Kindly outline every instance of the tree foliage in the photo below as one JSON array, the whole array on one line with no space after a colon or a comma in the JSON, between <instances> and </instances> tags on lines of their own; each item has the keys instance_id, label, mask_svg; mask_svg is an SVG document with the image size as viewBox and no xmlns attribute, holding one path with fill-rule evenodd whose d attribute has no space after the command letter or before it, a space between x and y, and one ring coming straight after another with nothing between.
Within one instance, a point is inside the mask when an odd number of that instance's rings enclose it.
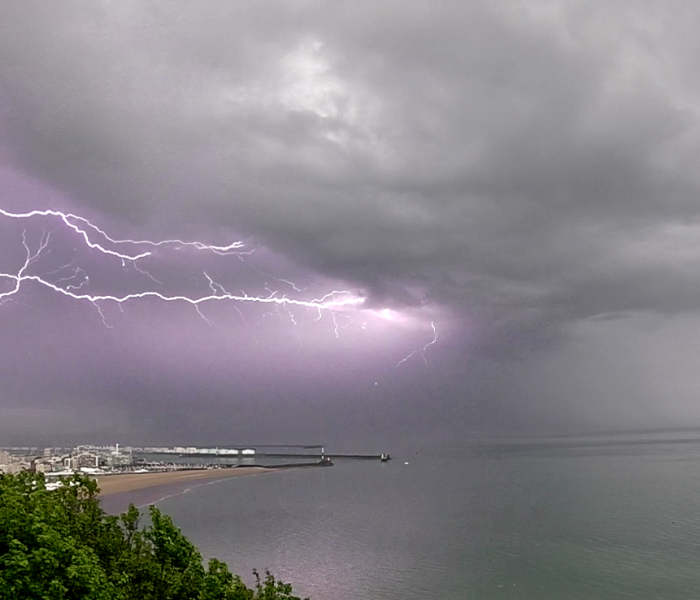
<instances>
[{"instance_id":1,"label":"tree foliage","mask_svg":"<svg viewBox=\"0 0 700 600\"><path fill-rule=\"evenodd\" d=\"M154 506L150 506L150 525L141 526L141 513L132 505L120 516L107 515L100 506L97 483L85 476L76 475L55 490L46 490L44 475L26 472L15 475L0 475L0 600L300 600L293 593L290 585L279 581L267 571L264 580L254 571L256 583L251 589L221 561L212 558L205 568L200 552L180 531L169 516L163 514Z\"/></svg>"}]
</instances>

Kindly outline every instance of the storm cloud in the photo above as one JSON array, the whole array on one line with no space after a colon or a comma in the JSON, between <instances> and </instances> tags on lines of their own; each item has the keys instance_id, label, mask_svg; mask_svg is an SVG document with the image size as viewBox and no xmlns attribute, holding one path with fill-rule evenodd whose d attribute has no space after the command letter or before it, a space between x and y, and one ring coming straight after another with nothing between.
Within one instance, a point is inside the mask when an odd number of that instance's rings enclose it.
<instances>
[{"instance_id":1,"label":"storm cloud","mask_svg":"<svg viewBox=\"0 0 700 600\"><path fill-rule=\"evenodd\" d=\"M233 235L283 260L309 281L340 281L367 296L367 306L426 313L426 323L435 318L440 336L427 366L420 358L402 373L388 358L389 377L350 357L354 349L377 360L388 348L367 349L353 336L328 370L309 378L302 376L327 348L320 341L273 386L262 385L266 364L284 362L293 347L283 342L256 351L248 364L221 332L204 331L196 316L173 332L175 317L149 306L129 317L154 331L151 339L134 342L139 325L128 321L108 333L74 315L84 332L73 341L78 354L90 353L91 384L81 375L64 382L67 394L94 398L94 406L121 406L136 421L170 397L171 427L185 432L193 413L187 395L197 394L207 406L261 416L273 405L301 414L328 408L328 432L349 417L366 426L369 397L410 431L452 423L500 427L583 428L700 423L692 391L696 385L693 336L700 308L700 211L698 70L700 9L690 2L468 2L280 3L103 1L50 3L5 1L0 22L0 150L6 175L1 205L8 209L57 208L84 214L121 232L224 243ZM156 349L174 335L171 347L186 349L198 335L214 361L225 351L247 364L234 372L195 365L186 375ZM10 347L40 343L46 325L31 327L29 310L11 319L0 312L0 327ZM137 345L154 371L139 375L136 358L114 360L84 348L93 334L105 345ZM14 411L34 393L25 381L32 362L13 353ZM398 359L431 340L413 336ZM193 387L179 399L178 376ZM14 178L36 192L18 194ZM136 380L135 388L116 384L123 377ZM247 390L231 400L231 387ZM439 408L427 410L426 394Z\"/></svg>"}]
</instances>

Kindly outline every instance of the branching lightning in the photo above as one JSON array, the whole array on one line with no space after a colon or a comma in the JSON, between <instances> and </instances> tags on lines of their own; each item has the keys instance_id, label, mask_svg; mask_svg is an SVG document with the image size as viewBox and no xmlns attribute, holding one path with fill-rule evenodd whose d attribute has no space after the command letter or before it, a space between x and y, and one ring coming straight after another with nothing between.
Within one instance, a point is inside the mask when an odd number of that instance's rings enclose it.
<instances>
[{"instance_id":1,"label":"branching lightning","mask_svg":"<svg viewBox=\"0 0 700 600\"><path fill-rule=\"evenodd\" d=\"M41 275L32 272L32 268L42 257L50 252L51 232L43 232L37 248L33 249L27 239L25 230L22 237L26 258L17 272L0 273L0 281L4 280L10 283L10 290L0 291L0 303L19 293L23 284L33 282L71 299L90 302L96 307L105 325L109 326L100 306L100 302L112 302L120 306L130 300L152 298L167 302L181 302L190 304L207 323L213 324L200 310L201 305L211 302L222 301L231 301L243 320L243 315L237 304L255 304L287 309L294 307L318 310L319 319L323 312L333 312L349 307L358 307L365 300L346 290L337 290L310 300L291 298L269 289L267 296L249 295L245 292L231 293L205 273L211 293L192 296L180 294L168 294L151 290L122 294L91 294L83 289L90 285L90 278L83 269L70 263ZM153 255L151 251L141 251L140 245L154 248L162 246L190 247L203 251L209 251L222 256L251 254L253 250L246 250L242 241L223 246L215 246L196 241L188 242L176 239L159 241L141 240L123 240L111 238L101 229L83 217L54 210L35 210L24 213L13 213L0 208L0 215L13 219L30 219L36 217L55 217L78 235L89 249L122 261L123 268L130 262L137 271L146 275L157 284L162 285L160 281L138 266L137 261ZM114 250L107 247L105 241L112 245L130 245L136 250L130 253ZM296 290L300 290L292 282L279 278L275 278L292 286ZM90 236L100 235L103 239L99 243Z\"/></svg>"},{"instance_id":2,"label":"branching lightning","mask_svg":"<svg viewBox=\"0 0 700 600\"><path fill-rule=\"evenodd\" d=\"M434 336L432 340L426 344L421 348L414 351L403 359L397 363L396 368L408 360L416 354L420 354L426 364L428 363L424 354L428 347L436 343L437 341L437 331L434 322L431 322L431 326L433 330Z\"/></svg>"},{"instance_id":3,"label":"branching lightning","mask_svg":"<svg viewBox=\"0 0 700 600\"><path fill-rule=\"evenodd\" d=\"M365 307L365 298L346 290L335 290L311 299L301 296L306 289L284 278L274 276L249 264L247 256L253 253L239 241L223 246L210 245L197 241L188 242L178 239L157 241L147 240L115 239L84 217L55 210L34 210L22 213L14 213L0 208L0 216L13 220L54 219L78 238L84 251L105 257L106 265L112 262L119 273L118 264L128 273L131 269L151 279L148 287L122 293L110 290L106 293L95 285L105 285L103 272L91 280L89 265L80 265L76 258L68 259L62 265L55 249L55 232L44 229L39 239L28 235L26 228L22 233L23 259L15 257L19 267L6 272L0 271L0 305L6 302L19 302L20 291L25 284L34 284L73 300L89 302L94 306L105 326L111 328L103 307L110 303L123 313L125 304L130 301L151 298L164 302L189 304L209 326L215 325L201 310L204 304L216 302L229 302L246 326L246 319L241 308L245 305L256 305L269 308L263 315L277 315L290 321L301 344L299 309L313 310L313 322L329 315L335 337L343 330L355 324L364 331L369 323L362 317L373 316L388 321L402 320L401 314L388 308L377 311ZM168 247L172 250L188 248L221 256L234 256L262 276L291 287L296 295L290 297L265 283L264 292L253 294L241 289L231 290L231 286L225 286L207 271L201 271L207 285L202 292L170 293L162 282L143 267L143 261L157 259L156 250ZM433 339L398 362L397 367L419 354L427 365L425 353L429 347L437 342L437 329L432 321Z\"/></svg>"},{"instance_id":4,"label":"branching lightning","mask_svg":"<svg viewBox=\"0 0 700 600\"><path fill-rule=\"evenodd\" d=\"M91 240L88 233L88 229L98 233L106 240L111 243L117 245L132 244L130 245L157 247L171 245L179 247L193 247L199 250L207 250L220 255L241 254L251 254L252 250L243 251L244 243L239 241L225 246L208 245L197 241L187 242L177 239L157 241L145 240L124 240L114 239L101 229L83 217L69 213L53 210L34 210L24 213L13 213L0 208L0 215L10 218L19 219L28 219L39 216L50 216L58 218L68 227L81 236L88 247L108 255L114 256L126 261L134 261L152 255L152 252L144 252L136 254L126 254L108 249ZM83 224L82 228L78 223Z\"/></svg>"}]
</instances>

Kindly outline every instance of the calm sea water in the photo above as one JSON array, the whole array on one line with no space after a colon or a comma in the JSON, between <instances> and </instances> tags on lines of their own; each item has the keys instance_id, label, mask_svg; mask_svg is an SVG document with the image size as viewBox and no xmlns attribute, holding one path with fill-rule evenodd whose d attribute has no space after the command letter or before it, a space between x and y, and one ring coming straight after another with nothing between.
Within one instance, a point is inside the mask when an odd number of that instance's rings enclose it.
<instances>
[{"instance_id":1,"label":"calm sea water","mask_svg":"<svg viewBox=\"0 0 700 600\"><path fill-rule=\"evenodd\" d=\"M559 600L650 598L687 600L700 597L700 433L527 440L415 450L389 463L338 461L334 468L298 470L229 479L196 487L157 502L207 555L219 557L249 581L252 568L268 569L314 600L508 599Z\"/></svg>"}]
</instances>

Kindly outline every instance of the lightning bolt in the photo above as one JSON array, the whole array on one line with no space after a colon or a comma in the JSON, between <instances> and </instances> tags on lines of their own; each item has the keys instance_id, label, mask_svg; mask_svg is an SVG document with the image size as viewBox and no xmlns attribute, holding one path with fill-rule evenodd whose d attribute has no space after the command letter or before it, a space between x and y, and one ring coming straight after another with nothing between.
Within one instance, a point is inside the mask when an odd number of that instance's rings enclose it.
<instances>
[{"instance_id":1,"label":"lightning bolt","mask_svg":"<svg viewBox=\"0 0 700 600\"><path fill-rule=\"evenodd\" d=\"M290 287L299 294L307 290L288 280L271 275L249 264L243 257L254 253L239 241L224 245L210 245L202 242L173 239L159 241L124 239L115 239L84 217L55 210L33 210L17 214L0 208L0 216L16 220L53 219L76 235L87 250L105 256L105 260L118 261L127 273L130 265L137 272L146 276L160 288L124 293L95 293L90 289L92 282L86 267L77 266L74 259L56 267L56 262L41 269L42 259L51 255L54 232L43 230L40 238L28 236L26 228L22 233L24 259L18 269L7 272L0 271L0 305L9 302L17 302L20 291L25 284L35 284L72 300L92 303L106 328L111 328L103 307L105 303L112 303L123 314L126 302L151 298L166 302L189 304L209 326L215 325L201 310L204 304L215 302L228 302L238 312L243 324L247 325L241 306L257 305L269 308L262 316L275 314L289 320L301 344L300 327L305 318L298 319L298 309L312 310L314 323L329 315L335 337L340 337L340 331L357 324L364 331L369 323L356 319L355 309L362 309L366 299L348 290L334 290L312 299L288 295L265 285L265 294L252 295L244 290L231 291L205 271L201 271L208 286L202 293L166 293L161 281L139 265L139 261L154 256L154 250L168 247L172 250L179 250L185 247L222 256L234 256L261 275ZM437 342L437 329L432 321L433 339L398 362L396 368L418 353L427 365L425 353L429 347Z\"/></svg>"},{"instance_id":2,"label":"lightning bolt","mask_svg":"<svg viewBox=\"0 0 700 600\"><path fill-rule=\"evenodd\" d=\"M152 252L144 252L137 254L126 254L106 248L91 240L87 230L91 230L101 235L104 239L113 244L118 245L126 244L155 247L174 245L178 247L192 247L199 250L207 250L220 255L241 254L251 254L253 250L241 250L244 246L243 242L237 241L225 246L208 245L197 241L189 242L176 239L158 241L144 240L128 240L113 239L105 232L85 218L74 214L53 210L34 210L24 213L13 213L0 208L0 215L10 218L19 219L28 219L39 216L58 218L67 226L83 238L87 246L108 255L114 256L127 261L134 261L152 255Z\"/></svg>"},{"instance_id":3,"label":"lightning bolt","mask_svg":"<svg viewBox=\"0 0 700 600\"><path fill-rule=\"evenodd\" d=\"M434 322L431 322L431 326L433 330L434 335L433 339L421 348L414 351L396 364L396 369L403 363L410 359L413 355L419 354L427 365L427 361L424 354L428 347L436 343L437 341L437 331Z\"/></svg>"},{"instance_id":4,"label":"lightning bolt","mask_svg":"<svg viewBox=\"0 0 700 600\"><path fill-rule=\"evenodd\" d=\"M25 261L16 273L0 273L0 281L4 280L10 283L10 290L0 291L0 304L18 294L23 284L32 282L77 301L87 301L94 305L101 316L105 326L110 327L100 305L103 302L114 302L123 310L122 304L132 300L154 297L165 302L180 302L190 304L207 324L213 324L200 310L201 305L211 302L222 301L231 301L243 320L243 315L237 305L248 304L268 305L278 310L297 307L317 310L320 318L324 311L333 315L334 330L337 336L337 323L334 312L363 304L365 299L345 290L330 291L321 297L308 300L292 298L269 289L267 296L253 296L243 292L231 293L205 273L209 286L210 293L197 296L189 296L181 294L167 294L151 290L119 295L107 294L91 294L84 290L90 280L84 270L69 263L42 275L37 275L32 267L45 255L49 253L52 233L44 231L37 247L32 249L24 230L22 240L25 251ZM136 270L148 276L156 283L161 283L146 271L138 267L137 261L152 255L152 251L141 251L140 245L155 248L162 246L190 247L224 256L250 254L253 250L245 250L242 241L223 246L208 245L201 242L187 242L177 239L159 241L114 239L85 218L69 213L53 210L34 210L23 213L13 213L0 208L0 215L13 219L29 219L37 217L54 217L78 235L89 249L122 261L122 267L131 262ZM113 245L130 245L136 249L129 253L111 249L104 246L104 240ZM95 242L91 235L97 234L102 237L102 243ZM283 279L279 279L297 289L295 285Z\"/></svg>"}]
</instances>

